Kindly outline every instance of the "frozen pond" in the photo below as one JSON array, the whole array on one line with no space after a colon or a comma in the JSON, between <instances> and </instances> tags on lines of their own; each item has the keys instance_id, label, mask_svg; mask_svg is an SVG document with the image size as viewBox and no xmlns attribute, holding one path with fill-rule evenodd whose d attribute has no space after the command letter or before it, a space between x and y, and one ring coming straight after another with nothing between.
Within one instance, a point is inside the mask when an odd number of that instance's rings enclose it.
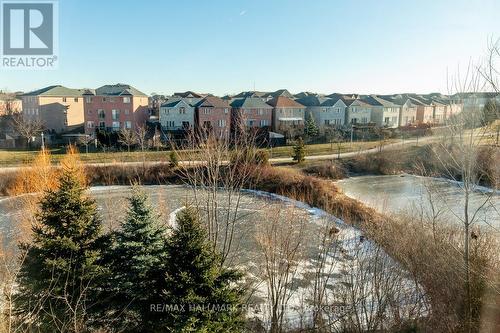
<instances>
[{"instance_id":1,"label":"frozen pond","mask_svg":"<svg viewBox=\"0 0 500 333\"><path fill-rule=\"evenodd\" d=\"M403 290L394 291L399 304L405 304L419 298L410 281L406 279L406 274L395 262L368 240L363 237L360 231L321 210L287 198L267 193L252 191L245 191L241 194L233 246L228 262L244 271L247 283L253 287L249 302L250 306L248 315L259 319L266 323L269 317L269 309L265 306L269 293L266 276L265 250L269 251L266 241L262 241L266 236L266 230L280 231L277 237L269 237L277 242L271 252L276 258L275 266L279 269L284 263L291 262L290 275L287 279L290 289L286 297L289 301L285 308L285 321L289 327L294 327L300 322L307 322L312 312L310 304L315 283L323 283L325 290L323 301L336 308L327 312L334 324L337 320L336 316L355 316L351 313L367 311L367 306L373 294L381 294L375 289L383 287L371 282L380 279L381 266L392 276L388 281L400 279ZM110 230L117 228L127 211L127 198L130 194L130 187L124 186L92 187L91 195L96 198L105 229ZM170 225L177 210L196 201L192 189L181 186L144 186L143 189L149 194L153 204L161 215L161 222ZM0 198L0 233L7 241L22 230L19 225L25 211L23 197ZM285 239L292 247L297 236L301 238L300 246L293 258L280 257L286 249ZM229 202L227 194L223 191L219 191L219 209L222 217L227 211ZM279 221L277 229L268 228L271 220ZM364 287L359 289L355 281L362 277L364 281L359 281ZM375 313L373 306L377 306L376 301L369 308L371 313ZM204 193L202 192L197 202L203 202ZM360 267L367 270L360 275ZM403 305L400 316L405 316ZM289 230L290 234L280 233Z\"/></svg>"},{"instance_id":2,"label":"frozen pond","mask_svg":"<svg viewBox=\"0 0 500 333\"><path fill-rule=\"evenodd\" d=\"M386 175L382 176L362 176L349 178L336 182L347 196L354 198L384 213L397 213L403 211L410 211L416 218L420 213L429 214L432 209L428 199L433 200L435 212L439 211L451 221L459 223L464 215L463 210L464 196L459 184L444 179L406 175ZM494 192L486 188L479 187L470 197L470 212L478 211L475 218L478 224L492 228L497 231L500 229L500 191Z\"/></svg>"}]
</instances>

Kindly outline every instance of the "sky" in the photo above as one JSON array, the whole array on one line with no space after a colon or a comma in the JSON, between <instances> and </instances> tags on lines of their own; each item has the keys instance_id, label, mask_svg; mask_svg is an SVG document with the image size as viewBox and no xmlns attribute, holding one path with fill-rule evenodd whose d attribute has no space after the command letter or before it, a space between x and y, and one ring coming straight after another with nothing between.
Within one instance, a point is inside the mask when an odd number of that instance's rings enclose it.
<instances>
[{"instance_id":1,"label":"sky","mask_svg":"<svg viewBox=\"0 0 500 333\"><path fill-rule=\"evenodd\" d=\"M181 0L174 1L164 0L59 0L59 69L48 71L17 71L0 69L0 89L15 91L28 91L57 83L72 88L96 88L104 84L127 83L148 94L155 92L165 94L189 90L220 95L250 90L271 91L284 88L295 94L301 91L382 94L409 92L421 93L449 91L446 77L458 71L464 71L470 61L485 56L489 40L500 38L500 0L467 1L463 0L404 1L374 0Z\"/></svg>"}]
</instances>

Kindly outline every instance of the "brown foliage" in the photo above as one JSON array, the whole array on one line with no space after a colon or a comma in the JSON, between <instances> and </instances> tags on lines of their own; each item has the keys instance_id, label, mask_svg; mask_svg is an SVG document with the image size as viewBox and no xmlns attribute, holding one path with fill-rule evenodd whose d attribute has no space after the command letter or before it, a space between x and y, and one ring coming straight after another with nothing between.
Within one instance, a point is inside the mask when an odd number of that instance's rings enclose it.
<instances>
[{"instance_id":1,"label":"brown foliage","mask_svg":"<svg viewBox=\"0 0 500 333\"><path fill-rule=\"evenodd\" d=\"M47 150L42 150L35 158L31 164L21 168L17 173L15 179L6 191L8 195L12 196L27 193L37 193L42 192L48 189L54 189L57 187L57 183L55 175L56 171L51 165L50 154Z\"/></svg>"}]
</instances>

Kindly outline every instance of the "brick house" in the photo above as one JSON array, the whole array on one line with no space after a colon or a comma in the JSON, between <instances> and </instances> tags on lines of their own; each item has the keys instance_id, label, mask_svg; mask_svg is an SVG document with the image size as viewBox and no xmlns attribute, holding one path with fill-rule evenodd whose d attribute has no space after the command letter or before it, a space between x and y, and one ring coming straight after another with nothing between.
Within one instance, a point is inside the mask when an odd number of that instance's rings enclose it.
<instances>
[{"instance_id":1,"label":"brick house","mask_svg":"<svg viewBox=\"0 0 500 333\"><path fill-rule=\"evenodd\" d=\"M108 131L118 131L122 129L128 129L133 130L140 126L144 126L149 117L148 96L130 85L124 84L118 84L114 85L106 85L96 89L95 91L87 90L83 95L84 99L85 133L92 134L98 129Z\"/></svg>"},{"instance_id":2,"label":"brick house","mask_svg":"<svg viewBox=\"0 0 500 333\"><path fill-rule=\"evenodd\" d=\"M195 128L201 133L205 134L211 133L218 138L226 138L229 136L229 132L231 119L230 105L227 101L215 96L207 96L196 104L195 121Z\"/></svg>"},{"instance_id":3,"label":"brick house","mask_svg":"<svg viewBox=\"0 0 500 333\"><path fill-rule=\"evenodd\" d=\"M411 102L417 106L416 119L417 124L432 124L434 121L434 108L430 101L421 96L415 96L410 96Z\"/></svg>"},{"instance_id":4,"label":"brick house","mask_svg":"<svg viewBox=\"0 0 500 333\"><path fill-rule=\"evenodd\" d=\"M283 96L279 96L267 101L267 104L273 107L273 118L272 125L273 131L284 134L289 137L303 134L306 107L290 98Z\"/></svg>"},{"instance_id":5,"label":"brick house","mask_svg":"<svg viewBox=\"0 0 500 333\"><path fill-rule=\"evenodd\" d=\"M272 123L272 113L273 107L264 102L260 97L247 97L234 100L231 104L232 112L231 132L236 133L241 130L258 129L270 130Z\"/></svg>"}]
</instances>

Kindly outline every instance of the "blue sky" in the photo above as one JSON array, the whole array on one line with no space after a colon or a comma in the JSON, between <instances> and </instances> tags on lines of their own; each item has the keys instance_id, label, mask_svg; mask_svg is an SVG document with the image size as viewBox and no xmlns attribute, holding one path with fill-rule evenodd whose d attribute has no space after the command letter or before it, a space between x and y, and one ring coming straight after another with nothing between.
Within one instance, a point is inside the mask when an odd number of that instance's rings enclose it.
<instances>
[{"instance_id":1,"label":"blue sky","mask_svg":"<svg viewBox=\"0 0 500 333\"><path fill-rule=\"evenodd\" d=\"M337 92L379 93L412 92L447 92L447 72L455 72L458 66L465 67L470 60L484 56L489 38L500 38L500 0L468 1L408 1L260 0L181 0L176 1L82 0L59 0L59 69L52 71L8 71L0 69L0 89L29 90L53 84L62 84L72 88L89 87L94 88L107 83L128 83L147 93L156 92L169 94L178 91L190 90L223 94L255 89L266 91L287 88L293 93L306 90L324 93Z\"/></svg>"}]
</instances>

